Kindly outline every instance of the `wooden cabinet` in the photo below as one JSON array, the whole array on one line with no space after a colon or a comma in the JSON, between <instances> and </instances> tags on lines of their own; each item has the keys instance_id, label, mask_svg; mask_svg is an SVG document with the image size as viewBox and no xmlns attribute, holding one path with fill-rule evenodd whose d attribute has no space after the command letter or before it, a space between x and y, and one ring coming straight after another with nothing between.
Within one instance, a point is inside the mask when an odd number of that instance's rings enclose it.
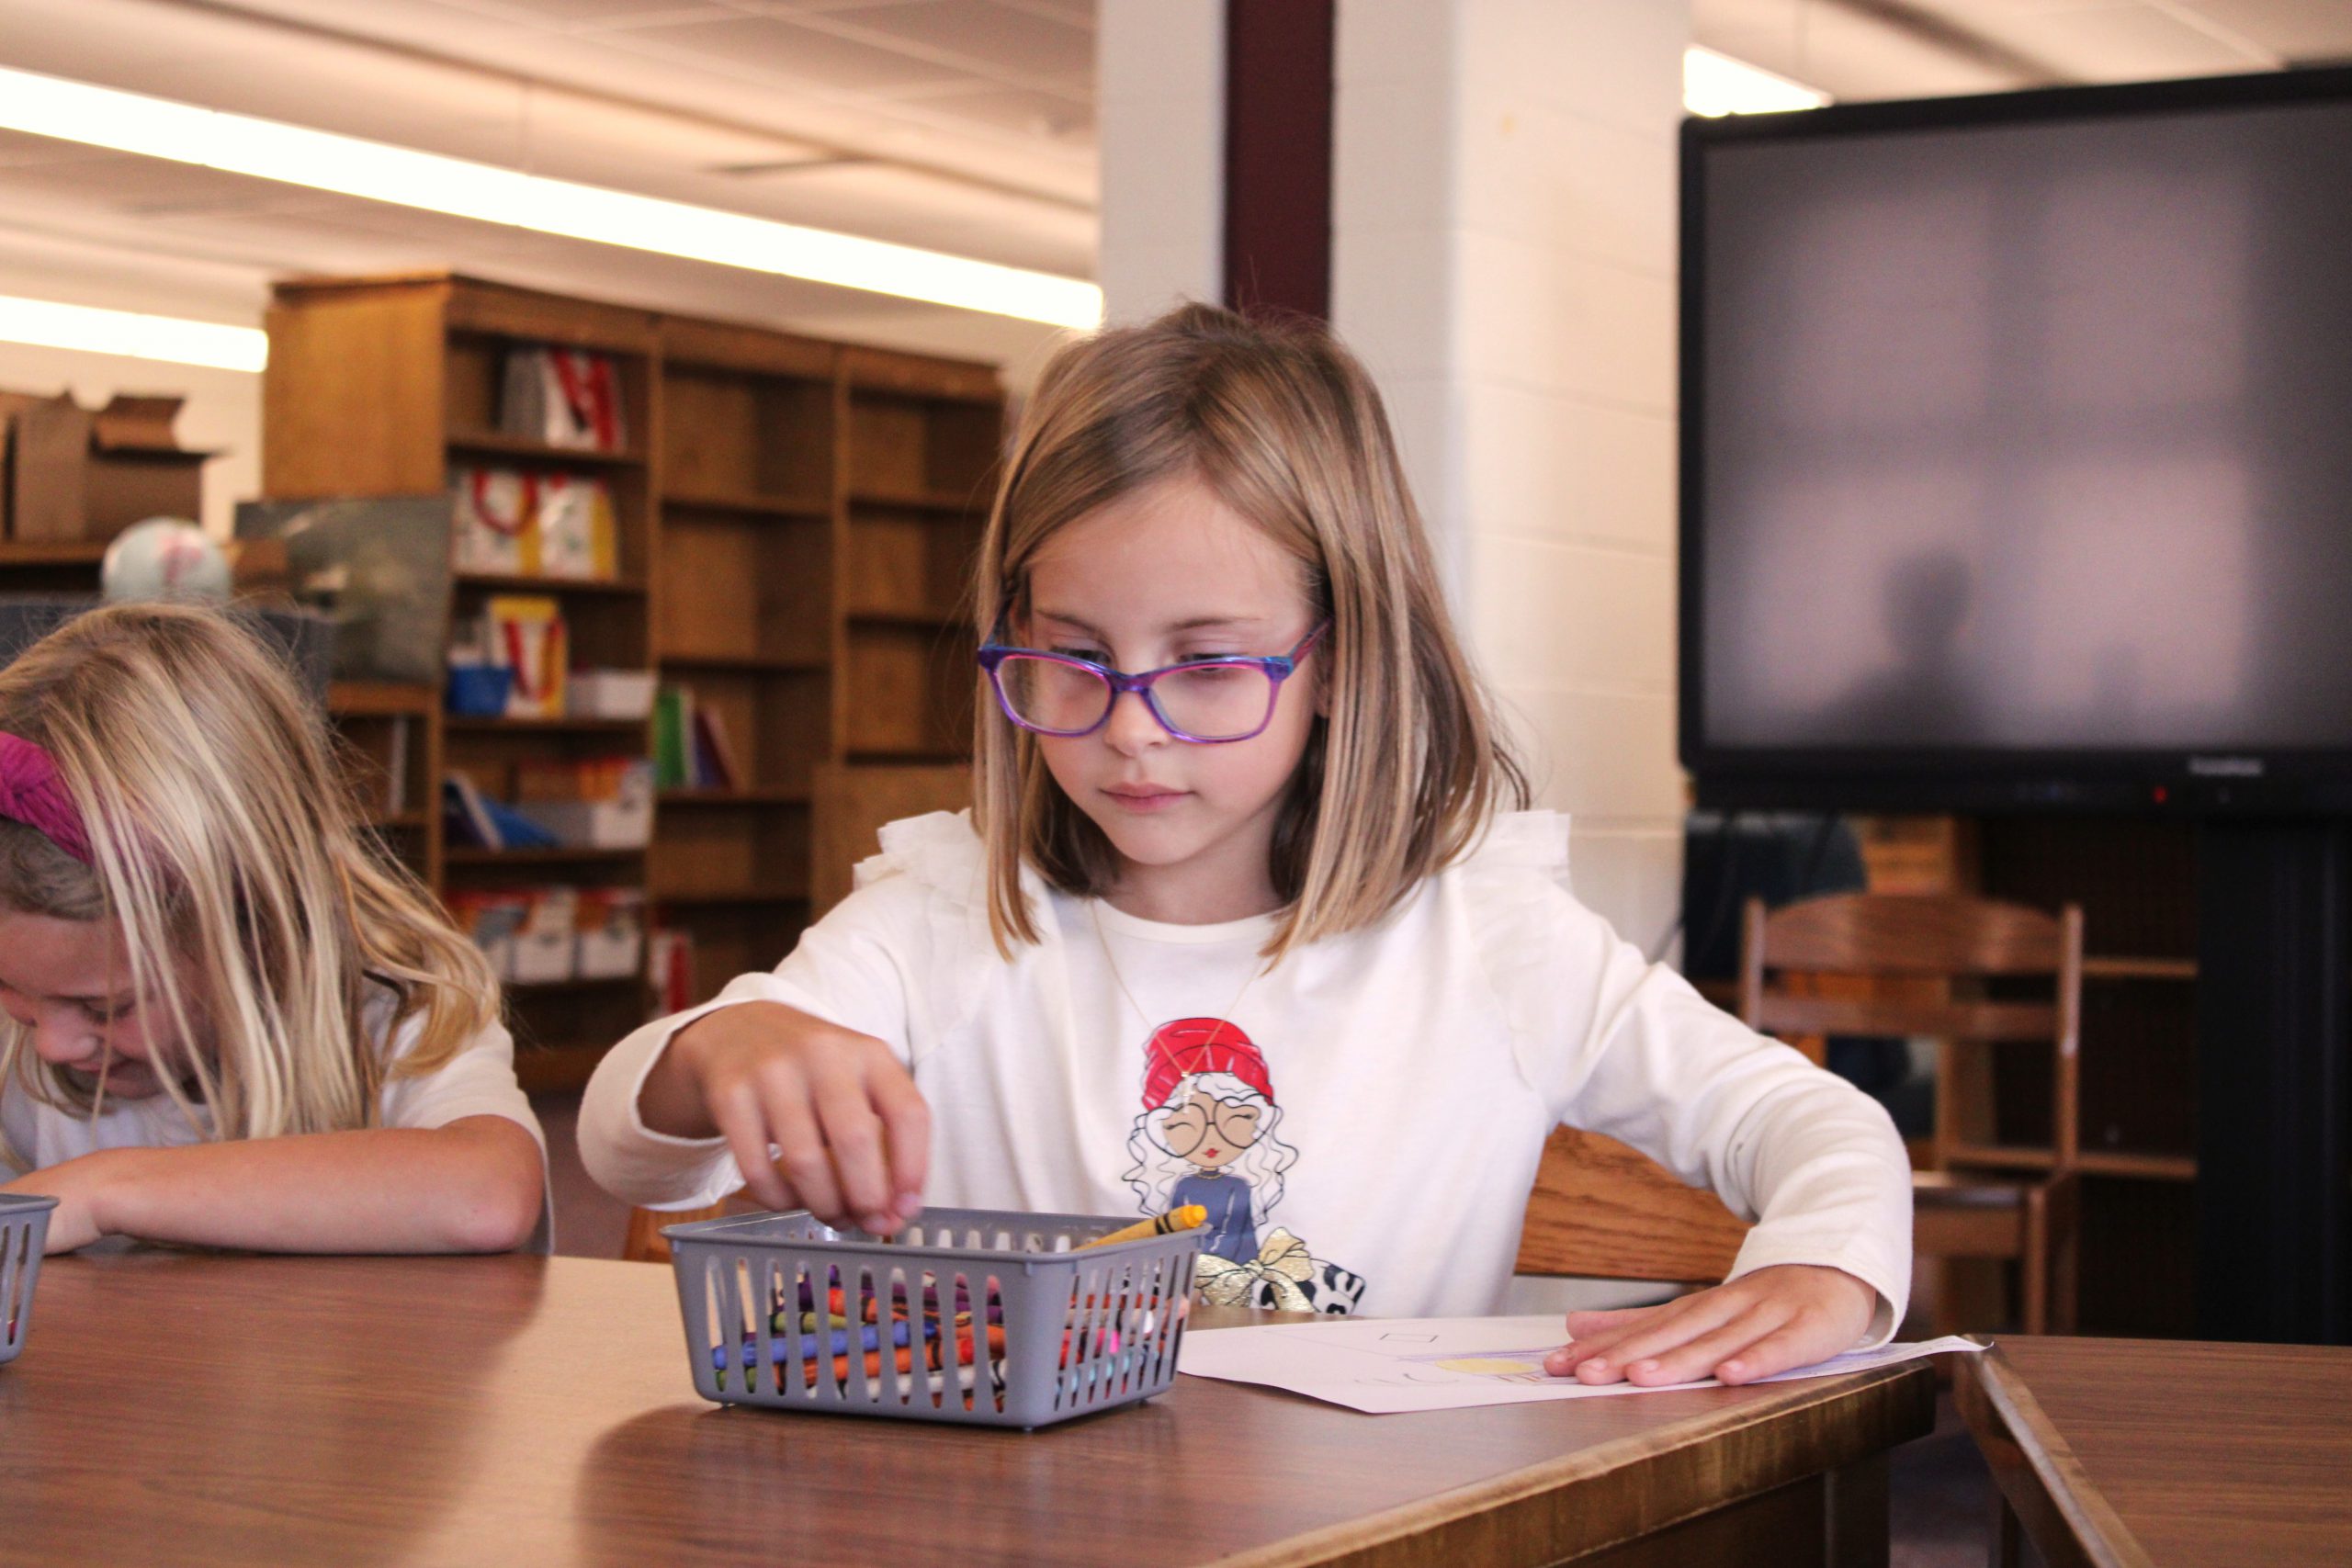
<instances>
[{"instance_id":1,"label":"wooden cabinet","mask_svg":"<svg viewBox=\"0 0 2352 1568\"><path fill-rule=\"evenodd\" d=\"M441 892L563 881L644 887L656 922L694 939L697 992L782 957L810 916L813 781L820 767L884 766L951 763L969 754L975 636L966 588L1001 450L1004 397L994 367L830 343L751 326L658 313L435 273L386 277L290 280L277 287L264 390L264 490L272 500L442 491L469 465L495 464L601 478L612 492L618 573L607 581L460 573L454 614L463 622L492 593L546 592L561 602L576 666L650 670L716 716L735 768L727 787L663 789L649 851L504 852L443 849L438 810L392 829L396 845ZM617 367L625 438L616 451L582 452L506 434L498 400L510 351L542 344L593 350ZM496 795L526 761L652 752L650 721L447 719L428 705L432 769L460 768ZM514 989L527 1083L574 1083L647 1010L639 980Z\"/></svg>"}]
</instances>

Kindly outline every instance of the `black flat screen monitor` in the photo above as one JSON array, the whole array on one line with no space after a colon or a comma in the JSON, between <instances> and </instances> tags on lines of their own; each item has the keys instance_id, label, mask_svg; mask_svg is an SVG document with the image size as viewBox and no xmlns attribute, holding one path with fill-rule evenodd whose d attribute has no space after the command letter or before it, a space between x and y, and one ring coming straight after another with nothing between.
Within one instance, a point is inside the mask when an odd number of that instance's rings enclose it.
<instances>
[{"instance_id":1,"label":"black flat screen monitor","mask_svg":"<svg viewBox=\"0 0 2352 1568\"><path fill-rule=\"evenodd\" d=\"M1831 108L1686 123L1682 144L1680 745L1705 804L1956 810L2049 807L2283 810L2352 808L2352 69Z\"/></svg>"}]
</instances>

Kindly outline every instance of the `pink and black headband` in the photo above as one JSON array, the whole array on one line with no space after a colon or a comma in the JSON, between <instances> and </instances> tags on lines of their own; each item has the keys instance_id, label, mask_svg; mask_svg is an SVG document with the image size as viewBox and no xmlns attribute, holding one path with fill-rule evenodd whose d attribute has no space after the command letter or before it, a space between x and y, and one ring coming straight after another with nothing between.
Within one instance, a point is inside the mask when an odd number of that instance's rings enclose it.
<instances>
[{"instance_id":1,"label":"pink and black headband","mask_svg":"<svg viewBox=\"0 0 2352 1568\"><path fill-rule=\"evenodd\" d=\"M0 730L0 818L12 819L35 829L70 855L86 864L93 861L85 828L51 755L38 744Z\"/></svg>"}]
</instances>

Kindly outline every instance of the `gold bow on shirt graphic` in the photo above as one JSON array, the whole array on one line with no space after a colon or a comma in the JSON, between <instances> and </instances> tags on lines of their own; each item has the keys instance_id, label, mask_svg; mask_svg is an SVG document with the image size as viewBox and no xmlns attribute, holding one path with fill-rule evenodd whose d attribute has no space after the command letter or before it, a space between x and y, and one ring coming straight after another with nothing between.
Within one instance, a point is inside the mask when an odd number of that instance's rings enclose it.
<instances>
[{"instance_id":1,"label":"gold bow on shirt graphic","mask_svg":"<svg viewBox=\"0 0 2352 1568\"><path fill-rule=\"evenodd\" d=\"M1255 1258L1239 1264L1205 1252L1196 1259L1195 1292L1204 1303L1224 1306L1257 1305L1283 1311L1314 1311L1314 1304L1301 1287L1314 1279L1317 1267L1306 1244L1286 1231L1278 1227L1267 1236Z\"/></svg>"}]
</instances>

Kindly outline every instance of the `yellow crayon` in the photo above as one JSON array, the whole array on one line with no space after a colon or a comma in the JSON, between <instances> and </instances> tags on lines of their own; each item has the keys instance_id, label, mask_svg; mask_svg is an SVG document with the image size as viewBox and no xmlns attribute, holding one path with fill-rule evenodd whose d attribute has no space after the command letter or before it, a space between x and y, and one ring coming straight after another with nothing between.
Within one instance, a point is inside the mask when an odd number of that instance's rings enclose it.
<instances>
[{"instance_id":1,"label":"yellow crayon","mask_svg":"<svg viewBox=\"0 0 2352 1568\"><path fill-rule=\"evenodd\" d=\"M1206 1210L1203 1205L1192 1204L1180 1207L1159 1216L1139 1222L1082 1244L1080 1250L1195 1229L1206 1221Z\"/></svg>"}]
</instances>

